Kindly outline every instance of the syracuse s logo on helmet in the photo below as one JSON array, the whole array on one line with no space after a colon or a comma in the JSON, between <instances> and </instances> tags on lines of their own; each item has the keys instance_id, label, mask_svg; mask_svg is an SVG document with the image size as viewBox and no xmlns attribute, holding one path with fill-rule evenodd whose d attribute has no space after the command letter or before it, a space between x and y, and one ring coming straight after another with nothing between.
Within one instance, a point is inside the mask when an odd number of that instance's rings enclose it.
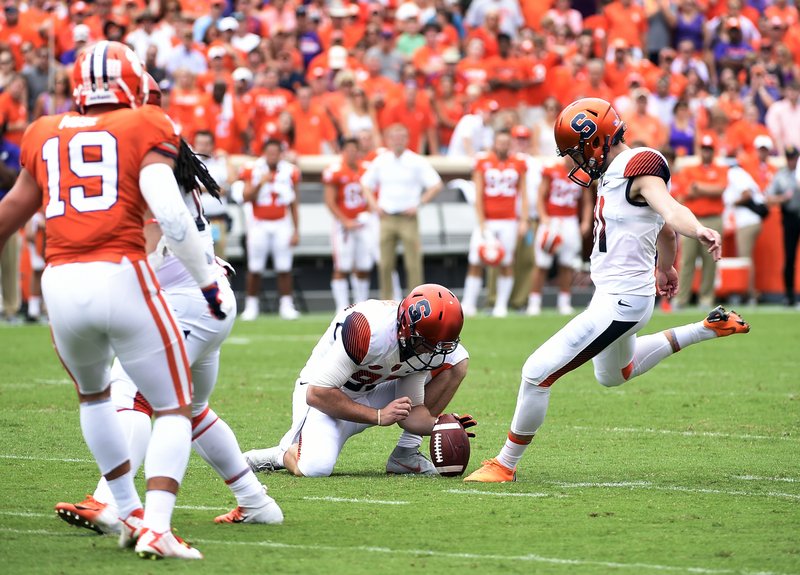
<instances>
[{"instance_id":1,"label":"syracuse s logo on helmet","mask_svg":"<svg viewBox=\"0 0 800 575\"><path fill-rule=\"evenodd\" d=\"M581 112L574 116L570 124L571 128L578 133L579 133L584 140L590 139L597 131L597 124L592 120L587 117L585 113Z\"/></svg>"},{"instance_id":2,"label":"syracuse s logo on helmet","mask_svg":"<svg viewBox=\"0 0 800 575\"><path fill-rule=\"evenodd\" d=\"M431 313L431 305L426 298L415 303L409 307L408 312L409 318L413 324L419 321L423 318L428 317Z\"/></svg>"}]
</instances>

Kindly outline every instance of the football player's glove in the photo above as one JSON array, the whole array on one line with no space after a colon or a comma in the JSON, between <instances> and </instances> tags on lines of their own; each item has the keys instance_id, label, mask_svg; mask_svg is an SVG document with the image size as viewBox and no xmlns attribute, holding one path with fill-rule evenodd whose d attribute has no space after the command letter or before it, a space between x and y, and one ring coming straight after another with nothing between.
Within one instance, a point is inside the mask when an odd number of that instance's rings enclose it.
<instances>
[{"instance_id":1,"label":"football player's glove","mask_svg":"<svg viewBox=\"0 0 800 575\"><path fill-rule=\"evenodd\" d=\"M210 311L214 317L220 320L225 319L232 309L230 302L226 302L217 282L216 281L201 290L209 306Z\"/></svg>"},{"instance_id":2,"label":"football player's glove","mask_svg":"<svg viewBox=\"0 0 800 575\"><path fill-rule=\"evenodd\" d=\"M236 276L236 272L232 265L228 262L219 256L215 256L216 263L224 269L226 277L230 279Z\"/></svg>"},{"instance_id":3,"label":"football player's glove","mask_svg":"<svg viewBox=\"0 0 800 575\"><path fill-rule=\"evenodd\" d=\"M473 438L476 436L474 432L466 430L479 424L470 414L460 415L454 412L452 415L456 418L467 433L468 437Z\"/></svg>"}]
</instances>

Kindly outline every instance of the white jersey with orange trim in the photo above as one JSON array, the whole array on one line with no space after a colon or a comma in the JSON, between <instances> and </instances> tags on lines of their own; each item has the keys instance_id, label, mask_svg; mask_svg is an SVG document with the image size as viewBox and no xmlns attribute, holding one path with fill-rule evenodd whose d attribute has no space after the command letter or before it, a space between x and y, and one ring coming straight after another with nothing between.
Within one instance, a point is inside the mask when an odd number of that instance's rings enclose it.
<instances>
[{"instance_id":1,"label":"white jersey with orange trim","mask_svg":"<svg viewBox=\"0 0 800 575\"><path fill-rule=\"evenodd\" d=\"M663 178L669 190L670 176L668 164L663 155L654 149L642 147L626 150L613 159L607 170L598 183L598 195L594 212L594 239L591 257L591 278L597 288L605 293L650 296L655 294L655 282L656 240L665 220L641 198L631 200L630 188L634 178L638 176L651 175Z\"/></svg>"},{"instance_id":2,"label":"white jersey with orange trim","mask_svg":"<svg viewBox=\"0 0 800 575\"><path fill-rule=\"evenodd\" d=\"M367 393L383 382L398 380L398 397L408 396L414 405L422 405L424 398L424 385L430 378L432 370L416 371L400 357L397 324L397 311L399 302L391 300L368 300L349 307L337 314L316 346L299 376L298 383L341 389L349 397L357 397ZM454 365L469 357L465 348L460 345L453 353L446 356L443 361L434 361L434 366L438 368Z\"/></svg>"}]
</instances>

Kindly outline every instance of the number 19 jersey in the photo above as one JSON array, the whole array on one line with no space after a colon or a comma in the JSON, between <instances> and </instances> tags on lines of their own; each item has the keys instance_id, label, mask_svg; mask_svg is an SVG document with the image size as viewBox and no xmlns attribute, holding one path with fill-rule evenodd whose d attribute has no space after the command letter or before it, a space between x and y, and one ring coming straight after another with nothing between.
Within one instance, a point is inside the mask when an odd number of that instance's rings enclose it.
<instances>
[{"instance_id":1,"label":"number 19 jersey","mask_svg":"<svg viewBox=\"0 0 800 575\"><path fill-rule=\"evenodd\" d=\"M139 175L143 157L152 150L174 159L177 155L179 138L172 123L162 110L152 105L135 109L124 108L93 116L83 116L73 112L40 118L27 129L22 141L21 162L42 190L46 221L46 260L48 264L98 261L119 262L125 257L133 261L144 258L143 213L147 207L139 188Z\"/></svg>"},{"instance_id":2,"label":"number 19 jersey","mask_svg":"<svg viewBox=\"0 0 800 575\"><path fill-rule=\"evenodd\" d=\"M611 163L598 184L598 194L594 214L594 240L591 258L591 278L597 289L610 294L624 294L650 296L655 294L655 280L656 240L665 220L640 197L631 199L630 192L633 181L637 176L651 175L663 178L669 188L670 174L666 159L658 151L648 148L633 148L620 153Z\"/></svg>"}]
</instances>

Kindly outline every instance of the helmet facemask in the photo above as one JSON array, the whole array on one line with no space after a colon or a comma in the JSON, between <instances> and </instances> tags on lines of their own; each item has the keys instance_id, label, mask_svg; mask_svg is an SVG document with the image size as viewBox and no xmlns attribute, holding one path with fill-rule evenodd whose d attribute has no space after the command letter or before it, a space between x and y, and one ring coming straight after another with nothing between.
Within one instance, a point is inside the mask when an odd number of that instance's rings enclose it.
<instances>
[{"instance_id":1,"label":"helmet facemask","mask_svg":"<svg viewBox=\"0 0 800 575\"><path fill-rule=\"evenodd\" d=\"M460 337L453 341L441 341L434 344L430 342L416 330L419 319L408 318L413 312L404 313L401 306L400 311L401 315L398 319L398 339L400 351L400 359L408 365L413 371L421 371L437 369L443 365L447 355L455 351L460 341Z\"/></svg>"}]
</instances>

